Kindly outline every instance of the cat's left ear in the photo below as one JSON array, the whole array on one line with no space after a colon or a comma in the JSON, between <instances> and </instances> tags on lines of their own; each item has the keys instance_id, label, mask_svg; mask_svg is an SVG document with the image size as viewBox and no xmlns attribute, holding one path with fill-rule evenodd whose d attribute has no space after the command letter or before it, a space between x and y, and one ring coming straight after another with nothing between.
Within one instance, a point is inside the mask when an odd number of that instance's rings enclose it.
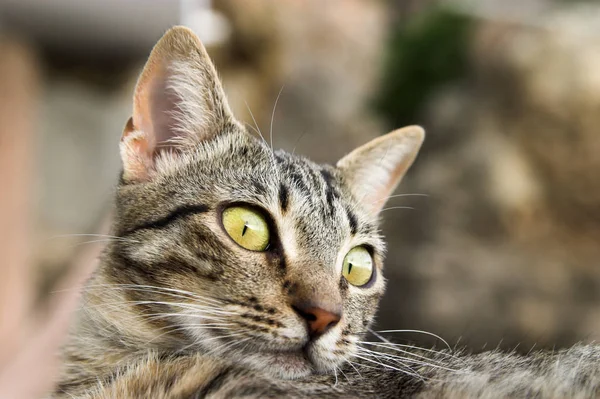
<instances>
[{"instance_id":1,"label":"cat's left ear","mask_svg":"<svg viewBox=\"0 0 600 399\"><path fill-rule=\"evenodd\" d=\"M213 137L223 130L224 126L234 121L215 69L204 47L197 36L187 28L179 26L169 29L154 47L136 85L133 102L133 113L124 130L120 147L124 172L123 176L126 181L142 181L149 180L156 169L156 160L166 152L176 155L200 141Z\"/></svg>"},{"instance_id":2,"label":"cat's left ear","mask_svg":"<svg viewBox=\"0 0 600 399\"><path fill-rule=\"evenodd\" d=\"M386 201L397 186L415 159L424 139L425 133L420 126L410 126L390 132L358 148L340 160L337 164L337 168L341 171L345 181L354 195L368 210L371 214L376 215L380 212Z\"/></svg>"}]
</instances>

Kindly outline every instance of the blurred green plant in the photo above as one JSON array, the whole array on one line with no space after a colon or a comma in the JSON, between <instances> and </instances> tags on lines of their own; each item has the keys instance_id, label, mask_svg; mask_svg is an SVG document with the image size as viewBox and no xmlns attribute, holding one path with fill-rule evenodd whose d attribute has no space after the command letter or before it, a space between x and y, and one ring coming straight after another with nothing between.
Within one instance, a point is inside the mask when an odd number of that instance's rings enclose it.
<instances>
[{"instance_id":1,"label":"blurred green plant","mask_svg":"<svg viewBox=\"0 0 600 399\"><path fill-rule=\"evenodd\" d=\"M467 70L468 42L473 22L471 18L445 7L436 7L422 13L406 24L396 24L391 30L380 86L373 102L374 109L393 128L419 122L418 118L423 106L436 88L449 82L459 79L465 75Z\"/></svg>"}]
</instances>

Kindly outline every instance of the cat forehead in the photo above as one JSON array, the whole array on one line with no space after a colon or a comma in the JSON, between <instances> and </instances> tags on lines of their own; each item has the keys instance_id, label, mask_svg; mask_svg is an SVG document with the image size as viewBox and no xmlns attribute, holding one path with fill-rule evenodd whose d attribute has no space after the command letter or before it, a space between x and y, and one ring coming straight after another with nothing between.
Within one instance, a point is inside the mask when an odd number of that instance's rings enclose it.
<instances>
[{"instance_id":1,"label":"cat forehead","mask_svg":"<svg viewBox=\"0 0 600 399\"><path fill-rule=\"evenodd\" d=\"M214 151L211 155L223 151L215 157L220 161L212 163L222 173L231 174L233 186L231 192L239 194L246 192L258 200L269 204L271 209L278 207L283 215L295 215L303 218L297 223L301 224L319 221L322 227L329 225L339 228L346 226L353 235L360 229L370 233L376 230L377 222L371 215L363 210L359 202L345 186L342 176L335 167L325 164L318 164L300 155L291 154L282 150L273 151L266 143L255 139L249 140L245 137L239 138L234 135L220 143L221 151Z\"/></svg>"},{"instance_id":2,"label":"cat forehead","mask_svg":"<svg viewBox=\"0 0 600 399\"><path fill-rule=\"evenodd\" d=\"M146 219L153 214L166 215L179 207L200 205L212 208L225 203L248 203L262 207L276 220L284 219L294 221L287 224L307 243L318 245L337 244L346 236L359 234L370 235L378 233L377 223L345 186L343 179L335 167L315 163L302 156L291 154L281 150L274 151L264 142L234 129L200 145L177 163L166 159L164 169L158 179L148 184L129 186L124 184L119 191L124 219L134 223L138 217ZM138 204L143 200L145 207L141 210Z\"/></svg>"}]
</instances>

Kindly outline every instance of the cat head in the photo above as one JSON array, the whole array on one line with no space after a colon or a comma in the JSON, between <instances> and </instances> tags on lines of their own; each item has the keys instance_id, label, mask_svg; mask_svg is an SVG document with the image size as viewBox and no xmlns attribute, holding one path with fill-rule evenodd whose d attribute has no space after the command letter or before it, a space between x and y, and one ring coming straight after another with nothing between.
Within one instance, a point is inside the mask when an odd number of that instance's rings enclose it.
<instances>
[{"instance_id":1,"label":"cat head","mask_svg":"<svg viewBox=\"0 0 600 399\"><path fill-rule=\"evenodd\" d=\"M296 378L314 372L329 372L354 355L357 345L372 321L386 282L382 276L384 245L378 229L378 213L413 161L425 135L420 127L409 127L389 133L353 151L334 166L315 164L307 159L270 148L264 141L250 135L231 113L213 65L198 38L187 28L177 27L167 32L152 52L135 90L133 115L126 125L121 142L123 172L117 192L115 234L122 238L112 243L102 272L108 282L125 289L128 301L123 306L135 306L146 331L182 350L200 351L286 378Z\"/></svg>"}]
</instances>

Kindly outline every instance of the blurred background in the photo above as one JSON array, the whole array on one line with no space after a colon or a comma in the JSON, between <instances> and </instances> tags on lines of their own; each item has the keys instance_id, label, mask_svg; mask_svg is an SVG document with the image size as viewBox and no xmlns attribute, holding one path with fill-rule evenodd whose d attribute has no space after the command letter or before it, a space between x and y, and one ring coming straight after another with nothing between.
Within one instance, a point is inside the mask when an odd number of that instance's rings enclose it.
<instances>
[{"instance_id":1,"label":"blurred background","mask_svg":"<svg viewBox=\"0 0 600 399\"><path fill-rule=\"evenodd\" d=\"M600 340L600 101L600 3L558 0L485 1L381 0L214 0L0 0L0 101L0 106L12 103L4 89L18 78L29 95L21 104L31 115L34 170L30 202L33 218L35 281L41 293L48 290L75 256L94 238L77 235L95 233L110 209L112 193L121 166L117 147L123 126L131 111L131 95L135 80L153 44L171 25L184 24L195 30L209 48L237 117L267 133L272 122L274 146L304 154L320 162L333 163L351 149L395 128L410 124L422 124L429 133L421 154L397 193L423 194L393 198L381 216L390 248L386 268L389 287L379 313L377 329L419 329L439 334L451 343L477 349L498 347L526 352L532 348L568 346L580 340ZM436 342L421 334L396 334L393 338L431 345ZM17 68L1 68L12 55L20 60Z\"/></svg>"}]
</instances>

